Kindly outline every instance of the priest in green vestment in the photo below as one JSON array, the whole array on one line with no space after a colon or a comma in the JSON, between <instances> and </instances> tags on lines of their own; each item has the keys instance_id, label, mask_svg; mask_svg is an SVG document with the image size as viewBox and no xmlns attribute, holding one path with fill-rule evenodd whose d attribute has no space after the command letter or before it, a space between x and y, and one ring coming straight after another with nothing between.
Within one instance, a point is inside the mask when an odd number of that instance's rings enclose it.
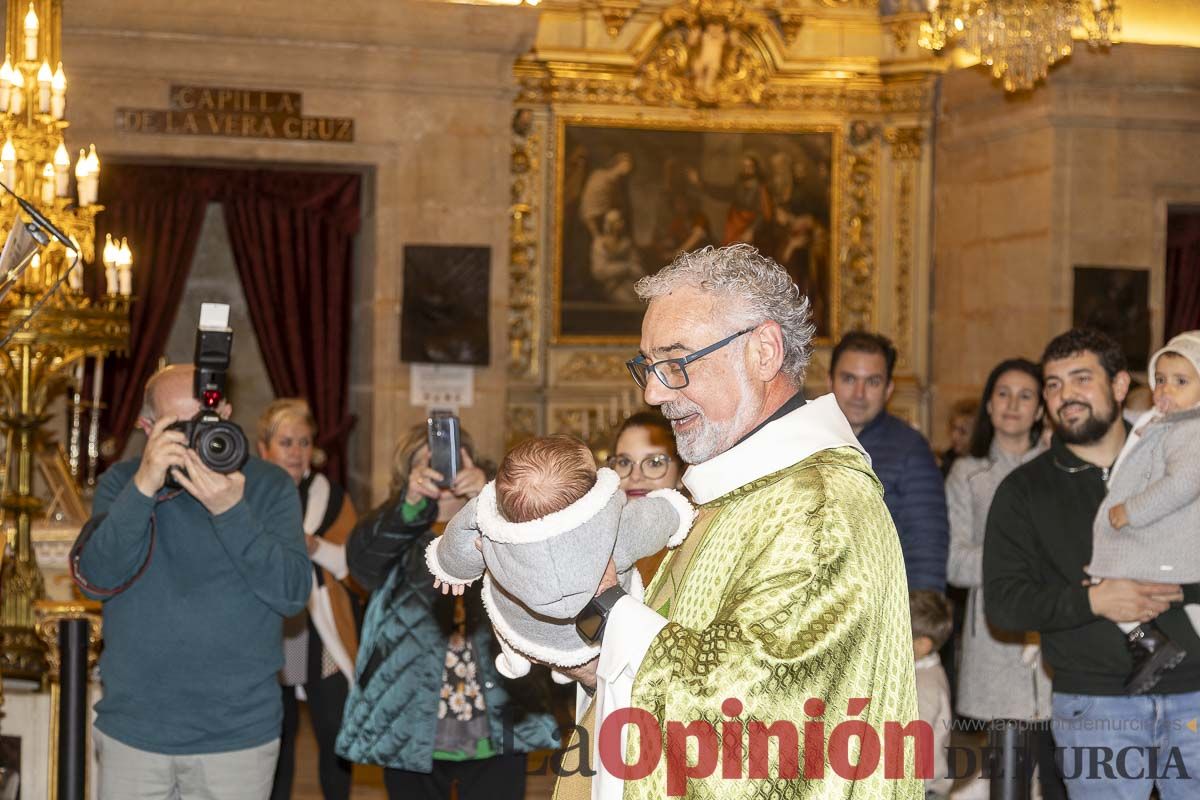
<instances>
[{"instance_id":1,"label":"priest in green vestment","mask_svg":"<svg viewBox=\"0 0 1200 800\"><path fill-rule=\"evenodd\" d=\"M674 428L680 456L691 465L682 479L700 512L685 542L665 559L640 602L616 588L610 571L586 614L601 615L599 660L580 672L580 681L595 692L581 718L588 733L594 779L577 774L559 779L557 799L637 800L673 796L704 798L815 798L915 800L924 794L917 765L920 736L916 698L905 570L898 538L870 463L831 394L806 402L802 390L814 335L808 304L785 271L746 244L688 253L636 286L647 302L639 354L628 364L648 403L659 406ZM581 631L598 627L581 616Z\"/></svg>"}]
</instances>

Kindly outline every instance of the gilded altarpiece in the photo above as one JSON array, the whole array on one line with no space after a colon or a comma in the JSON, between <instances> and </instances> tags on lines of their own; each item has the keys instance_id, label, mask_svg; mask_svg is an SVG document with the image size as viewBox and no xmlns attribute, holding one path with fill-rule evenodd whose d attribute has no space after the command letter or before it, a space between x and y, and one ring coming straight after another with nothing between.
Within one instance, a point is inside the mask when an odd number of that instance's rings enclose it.
<instances>
[{"instance_id":1,"label":"gilded altarpiece","mask_svg":"<svg viewBox=\"0 0 1200 800\"><path fill-rule=\"evenodd\" d=\"M510 444L538 433L565 432L581 436L602 454L609 448L614 427L642 401L623 364L636 352L637 331L622 321L608 331L576 324L568 315L585 304L563 292L588 250L572 241L610 242L608 256L593 250L592 275L604 301L628 307L628 293L613 276L652 272L667 261L646 241L651 224L621 212L612 188L635 168L637 145L656 131L696 135L719 150L732 133L747 142L800 142L790 152L735 153L726 169L736 189L740 164L749 183L758 167L766 215L777 216L785 232L773 251L788 255L786 221L773 175L790 167L807 144L820 177L810 184L822 199L792 230L815 264L829 264L818 290L829 295L805 391L812 397L827 392L829 352L840 333L855 329L879 330L892 337L900 352L891 409L928 432L931 150L928 144L936 66L913 44L916 18L883 15L872 0L799 0L759 3L733 0L687 0L681 3L544 0L536 45L515 67L519 91L513 118L507 437ZM713 208L703 164L684 156L673 175L669 158L642 168L662 170L665 196L685 184ZM727 217L712 219L706 243L719 244L738 233L731 199ZM607 148L580 153L580 130ZM633 267L621 260L631 251L642 254ZM629 147L620 146L621 132L628 132Z\"/></svg>"}]
</instances>

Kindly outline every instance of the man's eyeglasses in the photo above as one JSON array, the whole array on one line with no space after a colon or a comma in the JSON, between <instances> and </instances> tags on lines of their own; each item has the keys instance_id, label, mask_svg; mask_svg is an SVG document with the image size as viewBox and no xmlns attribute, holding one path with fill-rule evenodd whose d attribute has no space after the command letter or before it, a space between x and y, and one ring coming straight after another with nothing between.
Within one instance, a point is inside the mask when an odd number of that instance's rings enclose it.
<instances>
[{"instance_id":1,"label":"man's eyeglasses","mask_svg":"<svg viewBox=\"0 0 1200 800\"><path fill-rule=\"evenodd\" d=\"M722 348L737 338L759 327L755 325L739 331L715 343L684 357L663 360L650 364L644 355L640 355L626 362L627 367L636 384L642 389L646 387L650 374L654 373L665 387L676 390L689 386L689 379L686 369L687 365Z\"/></svg>"},{"instance_id":2,"label":"man's eyeglasses","mask_svg":"<svg viewBox=\"0 0 1200 800\"><path fill-rule=\"evenodd\" d=\"M649 480L656 480L666 475L673 460L670 455L663 453L647 456L638 463L624 456L610 456L607 462L608 467L616 472L619 477L623 479L630 476L635 465L639 466L642 475Z\"/></svg>"}]
</instances>

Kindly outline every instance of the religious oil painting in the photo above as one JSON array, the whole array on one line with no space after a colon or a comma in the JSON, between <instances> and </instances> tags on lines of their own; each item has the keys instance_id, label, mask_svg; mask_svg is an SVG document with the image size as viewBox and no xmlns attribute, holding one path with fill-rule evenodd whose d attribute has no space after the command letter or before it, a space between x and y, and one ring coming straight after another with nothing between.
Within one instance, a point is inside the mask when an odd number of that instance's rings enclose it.
<instances>
[{"instance_id":1,"label":"religious oil painting","mask_svg":"<svg viewBox=\"0 0 1200 800\"><path fill-rule=\"evenodd\" d=\"M1073 323L1074 327L1087 327L1102 331L1112 336L1121 346L1130 369L1139 372L1146 370L1151 347L1151 325L1149 305L1149 270L1116 267L1076 266L1074 270Z\"/></svg>"},{"instance_id":2,"label":"religious oil painting","mask_svg":"<svg viewBox=\"0 0 1200 800\"><path fill-rule=\"evenodd\" d=\"M490 248L475 246L406 245L404 249L404 291L401 322L401 357L403 361L486 366L489 361L489 334L488 325Z\"/></svg>"},{"instance_id":3,"label":"religious oil painting","mask_svg":"<svg viewBox=\"0 0 1200 800\"><path fill-rule=\"evenodd\" d=\"M558 342L612 343L637 341L644 308L633 289L636 281L670 263L679 253L709 246L749 243L782 265L811 302L818 338L832 335L836 277L833 266L833 217L836 155L832 130L708 130L620 126L608 122L563 122L558 135L554 334Z\"/></svg>"}]
</instances>

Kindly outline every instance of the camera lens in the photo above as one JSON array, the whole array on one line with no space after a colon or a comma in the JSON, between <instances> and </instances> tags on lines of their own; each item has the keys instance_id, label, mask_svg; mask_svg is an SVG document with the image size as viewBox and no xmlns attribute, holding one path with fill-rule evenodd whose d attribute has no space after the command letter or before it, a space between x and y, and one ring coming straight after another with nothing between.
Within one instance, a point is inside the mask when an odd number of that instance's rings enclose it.
<instances>
[{"instance_id":1,"label":"camera lens","mask_svg":"<svg viewBox=\"0 0 1200 800\"><path fill-rule=\"evenodd\" d=\"M248 443L244 434L238 426L226 421L217 421L203 425L195 433L194 447L203 463L215 472L226 474L234 472L242 468L248 459Z\"/></svg>"}]
</instances>

